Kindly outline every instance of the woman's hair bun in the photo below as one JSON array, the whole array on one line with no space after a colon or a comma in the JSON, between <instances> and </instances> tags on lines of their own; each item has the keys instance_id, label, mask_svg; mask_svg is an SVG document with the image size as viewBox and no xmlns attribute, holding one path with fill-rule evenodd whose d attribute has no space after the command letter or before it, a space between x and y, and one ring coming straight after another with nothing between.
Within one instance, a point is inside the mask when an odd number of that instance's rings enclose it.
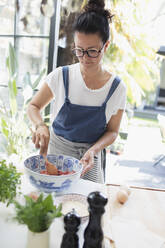
<instances>
[{"instance_id":1,"label":"woman's hair bun","mask_svg":"<svg viewBox=\"0 0 165 248\"><path fill-rule=\"evenodd\" d=\"M100 9L104 9L105 5L104 0L89 0L86 6L85 5L85 10L89 10Z\"/></svg>"},{"instance_id":2,"label":"woman's hair bun","mask_svg":"<svg viewBox=\"0 0 165 248\"><path fill-rule=\"evenodd\" d=\"M110 20L111 23L112 19L113 16L109 10L104 9L105 5L105 4L104 0L89 0L87 4L84 7L84 11L87 12L96 12L101 15L105 16L106 18Z\"/></svg>"}]
</instances>

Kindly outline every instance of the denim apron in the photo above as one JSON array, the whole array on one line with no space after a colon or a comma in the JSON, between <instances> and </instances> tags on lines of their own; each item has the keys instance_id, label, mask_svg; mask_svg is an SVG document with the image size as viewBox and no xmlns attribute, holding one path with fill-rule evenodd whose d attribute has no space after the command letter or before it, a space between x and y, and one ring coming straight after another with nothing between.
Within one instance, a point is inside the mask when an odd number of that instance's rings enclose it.
<instances>
[{"instance_id":1,"label":"denim apron","mask_svg":"<svg viewBox=\"0 0 165 248\"><path fill-rule=\"evenodd\" d=\"M103 135L106 130L106 116L105 112L106 108L106 104L116 89L120 82L120 80L117 76L114 80L111 87L105 100L101 106L85 106L71 103L68 97L69 81L69 74L68 67L64 66L62 69L65 93L65 101L53 123L52 126L55 134L73 142L86 143L90 144L94 143Z\"/></svg>"},{"instance_id":2,"label":"denim apron","mask_svg":"<svg viewBox=\"0 0 165 248\"><path fill-rule=\"evenodd\" d=\"M63 77L65 92L65 101L58 114L54 121L50 130L50 140L48 150L48 154L55 154L59 155L62 154L74 157L80 160L85 153L100 136L105 132L106 126L106 119L105 112L106 104L109 99L112 95L117 87L120 81L120 80L117 76L114 80L107 96L104 102L101 106L97 107L85 106L80 105L72 104L68 98L69 78L68 67L63 67ZM94 158L94 167L84 175L80 178L98 183L104 183L105 175L105 168L103 168L105 159L102 155L101 150Z\"/></svg>"}]
</instances>

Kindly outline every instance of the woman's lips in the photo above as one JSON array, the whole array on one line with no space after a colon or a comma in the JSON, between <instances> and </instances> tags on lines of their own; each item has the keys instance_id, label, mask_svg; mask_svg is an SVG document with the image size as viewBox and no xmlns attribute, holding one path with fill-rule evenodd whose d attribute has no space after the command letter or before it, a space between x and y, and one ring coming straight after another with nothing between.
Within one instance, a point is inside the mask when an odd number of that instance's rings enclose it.
<instances>
[{"instance_id":1,"label":"woman's lips","mask_svg":"<svg viewBox=\"0 0 165 248\"><path fill-rule=\"evenodd\" d=\"M86 65L90 64L94 64L91 62L85 62L84 60L83 64L88 64Z\"/></svg>"}]
</instances>

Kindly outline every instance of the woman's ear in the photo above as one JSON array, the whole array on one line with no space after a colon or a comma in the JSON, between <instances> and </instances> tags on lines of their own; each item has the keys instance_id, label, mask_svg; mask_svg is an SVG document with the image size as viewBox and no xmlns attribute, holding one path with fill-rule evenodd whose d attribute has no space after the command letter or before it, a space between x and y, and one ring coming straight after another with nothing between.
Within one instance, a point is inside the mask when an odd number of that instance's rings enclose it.
<instances>
[{"instance_id":1,"label":"woman's ear","mask_svg":"<svg viewBox=\"0 0 165 248\"><path fill-rule=\"evenodd\" d=\"M104 48L104 53L106 51L109 46L110 42L109 40L105 43Z\"/></svg>"}]
</instances>

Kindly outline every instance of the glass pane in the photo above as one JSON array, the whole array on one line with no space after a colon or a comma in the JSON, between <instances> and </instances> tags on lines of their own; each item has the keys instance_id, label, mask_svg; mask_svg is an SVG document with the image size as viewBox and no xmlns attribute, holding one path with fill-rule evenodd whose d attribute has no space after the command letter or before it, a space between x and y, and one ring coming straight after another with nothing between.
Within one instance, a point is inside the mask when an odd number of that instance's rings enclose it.
<instances>
[{"instance_id":1,"label":"glass pane","mask_svg":"<svg viewBox=\"0 0 165 248\"><path fill-rule=\"evenodd\" d=\"M73 25L74 20L77 16L81 8L82 2L84 1L76 0L78 1L72 0L62 0L61 3L61 10L60 17L61 15L60 23L59 40L58 44L59 44L58 48L57 65L57 66L61 66L66 64L70 64L78 61L78 59L72 54L73 40L72 23Z\"/></svg>"},{"instance_id":2,"label":"glass pane","mask_svg":"<svg viewBox=\"0 0 165 248\"><path fill-rule=\"evenodd\" d=\"M14 34L14 16L15 12L14 5L14 0L1 0L0 3L0 35L6 34L4 35L10 34Z\"/></svg>"},{"instance_id":3,"label":"glass pane","mask_svg":"<svg viewBox=\"0 0 165 248\"><path fill-rule=\"evenodd\" d=\"M20 8L18 13L18 17L17 34L26 35L43 35L47 36L49 35L50 25L50 18L42 15L40 9L41 0L30 1L28 0L23 0L25 1L21 1Z\"/></svg>"},{"instance_id":4,"label":"glass pane","mask_svg":"<svg viewBox=\"0 0 165 248\"><path fill-rule=\"evenodd\" d=\"M48 59L48 55L49 39L45 38L46 39L32 38L21 38L17 39L18 54L19 68L19 77L18 82L19 80L19 85L22 85L23 78L26 72L29 72L31 76L32 82L34 82L36 78L40 73L42 69L46 68L47 70Z\"/></svg>"},{"instance_id":5,"label":"glass pane","mask_svg":"<svg viewBox=\"0 0 165 248\"><path fill-rule=\"evenodd\" d=\"M11 38L0 37L0 85L7 85L8 81L8 72L6 66L6 60L8 53L9 43L11 42L12 46L13 44L13 39Z\"/></svg>"}]
</instances>

